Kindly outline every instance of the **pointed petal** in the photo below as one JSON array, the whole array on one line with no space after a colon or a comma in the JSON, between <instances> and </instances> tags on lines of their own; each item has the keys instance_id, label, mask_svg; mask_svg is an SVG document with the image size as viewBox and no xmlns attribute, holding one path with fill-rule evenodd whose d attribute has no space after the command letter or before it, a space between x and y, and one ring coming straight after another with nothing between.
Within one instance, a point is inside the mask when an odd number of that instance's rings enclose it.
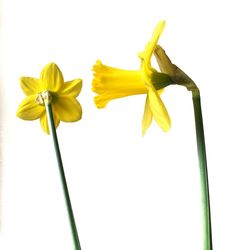
<instances>
[{"instance_id":1,"label":"pointed petal","mask_svg":"<svg viewBox=\"0 0 250 250\"><path fill-rule=\"evenodd\" d=\"M66 84L63 84L62 89L60 91L60 95L63 96L69 96L76 97L80 94L82 87L82 80L81 79L77 79L70 81L64 83Z\"/></svg>"},{"instance_id":2,"label":"pointed petal","mask_svg":"<svg viewBox=\"0 0 250 250\"><path fill-rule=\"evenodd\" d=\"M159 95L155 89L150 87L149 88L148 95L149 97L150 107L153 114L153 116L158 125L166 132L170 129L171 125L171 121L166 108L163 103Z\"/></svg>"},{"instance_id":3,"label":"pointed petal","mask_svg":"<svg viewBox=\"0 0 250 250\"><path fill-rule=\"evenodd\" d=\"M45 113L41 116L40 123L41 127L45 133L50 134L49 126L46 112L43 112ZM56 129L59 126L60 122L59 118L58 117L54 111L53 107L52 106L53 118Z\"/></svg>"},{"instance_id":4,"label":"pointed petal","mask_svg":"<svg viewBox=\"0 0 250 250\"><path fill-rule=\"evenodd\" d=\"M41 116L40 123L41 127L45 133L49 134L49 127L47 118L47 114L45 113Z\"/></svg>"},{"instance_id":5,"label":"pointed petal","mask_svg":"<svg viewBox=\"0 0 250 250\"><path fill-rule=\"evenodd\" d=\"M160 36L163 31L163 30L165 26L165 21L163 20L158 23L153 33L152 37L146 46L144 53L144 59L148 67L150 67L151 66L150 61L153 53L155 49Z\"/></svg>"},{"instance_id":6,"label":"pointed petal","mask_svg":"<svg viewBox=\"0 0 250 250\"><path fill-rule=\"evenodd\" d=\"M17 111L16 114L19 118L26 120L34 120L40 118L41 116L45 111L45 107L41 105L39 105L36 101L37 95L31 95L27 97L26 97L19 106Z\"/></svg>"},{"instance_id":7,"label":"pointed petal","mask_svg":"<svg viewBox=\"0 0 250 250\"><path fill-rule=\"evenodd\" d=\"M74 122L80 120L82 116L82 109L80 104L75 98L71 97L59 97L56 101L52 103L54 110L57 115L59 119L65 122Z\"/></svg>"},{"instance_id":8,"label":"pointed petal","mask_svg":"<svg viewBox=\"0 0 250 250\"><path fill-rule=\"evenodd\" d=\"M146 131L149 127L151 125L152 121L153 114L150 107L150 104L148 95L147 94L145 105L144 113L142 123L142 135L144 136Z\"/></svg>"},{"instance_id":9,"label":"pointed petal","mask_svg":"<svg viewBox=\"0 0 250 250\"><path fill-rule=\"evenodd\" d=\"M42 70L40 78L42 87L42 91L48 90L54 92L58 92L58 91L62 86L64 82L64 79L62 74L58 66L54 63L49 63Z\"/></svg>"},{"instance_id":10,"label":"pointed petal","mask_svg":"<svg viewBox=\"0 0 250 250\"><path fill-rule=\"evenodd\" d=\"M27 96L37 94L39 91L39 83L40 83L39 79L30 77L21 77L20 80L20 84L23 91Z\"/></svg>"}]
</instances>

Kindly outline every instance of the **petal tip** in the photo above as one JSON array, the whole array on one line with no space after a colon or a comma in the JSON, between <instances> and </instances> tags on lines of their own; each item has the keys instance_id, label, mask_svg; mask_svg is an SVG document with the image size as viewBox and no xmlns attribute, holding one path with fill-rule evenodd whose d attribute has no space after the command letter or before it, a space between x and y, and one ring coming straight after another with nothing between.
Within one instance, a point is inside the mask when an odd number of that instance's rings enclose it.
<instances>
[{"instance_id":1,"label":"petal tip","mask_svg":"<svg viewBox=\"0 0 250 250\"><path fill-rule=\"evenodd\" d=\"M51 66L55 67L58 67L58 65L54 62L50 62L46 64L45 67L47 66L48 67L53 67Z\"/></svg>"},{"instance_id":2,"label":"petal tip","mask_svg":"<svg viewBox=\"0 0 250 250\"><path fill-rule=\"evenodd\" d=\"M163 131L167 133L167 131L168 133L171 128L171 120L169 120L167 125L166 123L162 128Z\"/></svg>"}]
</instances>

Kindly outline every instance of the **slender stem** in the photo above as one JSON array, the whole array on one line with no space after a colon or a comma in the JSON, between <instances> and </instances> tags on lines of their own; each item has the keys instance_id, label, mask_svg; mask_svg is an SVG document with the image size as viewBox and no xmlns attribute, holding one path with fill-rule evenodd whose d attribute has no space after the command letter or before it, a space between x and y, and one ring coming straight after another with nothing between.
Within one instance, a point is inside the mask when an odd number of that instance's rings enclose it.
<instances>
[{"instance_id":1,"label":"slender stem","mask_svg":"<svg viewBox=\"0 0 250 250\"><path fill-rule=\"evenodd\" d=\"M56 130L54 123L52 108L50 103L45 103L49 125L51 135L53 140L56 156L59 169L60 176L64 194L65 199L69 218L72 233L75 249L76 250L81 250L81 248L76 225L72 208L69 194L65 175L61 156L57 137Z\"/></svg>"},{"instance_id":2,"label":"slender stem","mask_svg":"<svg viewBox=\"0 0 250 250\"><path fill-rule=\"evenodd\" d=\"M210 202L209 191L209 187L207 167L206 153L204 132L203 123L202 112L200 98L200 94L198 89L192 91L192 95L194 111L196 131L197 147L200 172L201 192L202 206L203 228L204 228L203 232L204 236L204 250L213 250L212 243L212 236L211 219Z\"/></svg>"},{"instance_id":3,"label":"slender stem","mask_svg":"<svg viewBox=\"0 0 250 250\"><path fill-rule=\"evenodd\" d=\"M184 86L190 91L192 91L193 102L195 121L196 131L197 147L199 164L200 172L201 194L202 206L203 230L204 250L212 250L212 238L211 217L210 208L209 185L208 180L207 165L206 154L204 133L202 113L199 89L189 76L188 76L180 69L172 63L165 52L158 44L154 52L157 61L161 71L166 74L170 75L174 83L178 85Z\"/></svg>"}]
</instances>

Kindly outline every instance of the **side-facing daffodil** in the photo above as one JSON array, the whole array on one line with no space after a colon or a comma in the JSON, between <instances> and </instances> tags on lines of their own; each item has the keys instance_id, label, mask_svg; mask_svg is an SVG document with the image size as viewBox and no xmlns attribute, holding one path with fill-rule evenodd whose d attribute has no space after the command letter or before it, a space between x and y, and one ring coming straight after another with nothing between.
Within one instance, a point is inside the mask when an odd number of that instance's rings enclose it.
<instances>
[{"instance_id":1,"label":"side-facing daffodil","mask_svg":"<svg viewBox=\"0 0 250 250\"><path fill-rule=\"evenodd\" d=\"M144 134L151 123L153 116L157 123L164 131L168 131L171 127L171 123L169 115L159 95L162 90L161 89L173 83L171 77L167 74L156 71L151 65L151 58L157 45L157 43L165 25L165 21L160 21L156 27L150 40L146 45L144 51L139 53L139 57L141 61L141 66L139 70L124 70L104 65L99 59L93 67L94 77L92 84L92 90L98 94L93 100L98 108L104 108L109 101L114 99L132 95L143 94L147 94L142 124L142 133Z\"/></svg>"},{"instance_id":2,"label":"side-facing daffodil","mask_svg":"<svg viewBox=\"0 0 250 250\"><path fill-rule=\"evenodd\" d=\"M142 124L143 135L154 118L157 123L165 132L170 128L170 119L167 111L159 95L164 88L169 85L174 84L186 87L192 94L195 122L197 145L198 157L200 169L202 210L204 246L203 249L212 250L212 239L210 205L209 192L208 175L206 157L205 141L201 106L199 89L190 77L179 68L173 64L163 49L157 43L165 25L165 21L160 21L155 29L152 38L147 44L143 52L139 53L139 57L141 60L141 65L140 70L123 70L103 65L99 59L93 67L94 77L92 84L92 90L98 94L94 99L95 103L98 108L104 108L110 100L127 96L141 94L147 94L146 101ZM151 65L151 59L153 52L160 67L161 73L157 72Z\"/></svg>"},{"instance_id":3,"label":"side-facing daffodil","mask_svg":"<svg viewBox=\"0 0 250 250\"><path fill-rule=\"evenodd\" d=\"M62 74L58 66L54 63L49 63L44 67L42 71L39 79L31 77L21 77L20 80L21 87L23 91L27 96L22 102L18 108L16 115L20 118L26 120L35 120L40 118L40 123L42 128L45 132L49 134L48 118L46 112L43 95L45 92L49 92L50 96L54 122L56 129L59 125L60 121L69 122L74 122L80 120L82 115L82 109L80 103L75 99L81 91L82 85L82 79L76 79L71 81L65 82Z\"/></svg>"}]
</instances>

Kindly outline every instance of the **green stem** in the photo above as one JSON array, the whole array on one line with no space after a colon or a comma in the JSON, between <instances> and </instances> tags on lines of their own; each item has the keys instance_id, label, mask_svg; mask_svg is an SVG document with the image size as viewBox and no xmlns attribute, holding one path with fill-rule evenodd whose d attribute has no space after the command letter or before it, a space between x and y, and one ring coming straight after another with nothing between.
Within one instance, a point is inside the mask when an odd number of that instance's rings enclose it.
<instances>
[{"instance_id":1,"label":"green stem","mask_svg":"<svg viewBox=\"0 0 250 250\"><path fill-rule=\"evenodd\" d=\"M204 132L203 123L202 112L200 98L200 94L198 88L192 91L192 95L194 111L196 131L197 147L200 172L201 193L202 205L203 228L204 240L204 250L212 250L212 238L211 217L210 206L209 187L207 167L206 153Z\"/></svg>"},{"instance_id":2,"label":"green stem","mask_svg":"<svg viewBox=\"0 0 250 250\"><path fill-rule=\"evenodd\" d=\"M183 71L173 64L161 46L157 45L154 52L155 57L162 72L169 75L172 79L173 83L179 85L186 87L190 91L192 91L193 102L195 121L196 131L197 147L200 173L201 193L202 207L203 229L204 250L212 250L212 238L211 219L210 208L209 187L208 180L207 165L206 154L204 133L202 113L199 90L191 78L186 75ZM169 86L168 82L164 85Z\"/></svg>"},{"instance_id":3,"label":"green stem","mask_svg":"<svg viewBox=\"0 0 250 250\"><path fill-rule=\"evenodd\" d=\"M54 147L56 155L59 171L62 185L65 199L69 218L72 233L75 249L76 250L81 250L81 248L76 225L72 208L69 194L66 180L61 156L57 137L56 130L54 123L52 108L50 103L45 103L49 125L51 135L52 135Z\"/></svg>"}]
</instances>

